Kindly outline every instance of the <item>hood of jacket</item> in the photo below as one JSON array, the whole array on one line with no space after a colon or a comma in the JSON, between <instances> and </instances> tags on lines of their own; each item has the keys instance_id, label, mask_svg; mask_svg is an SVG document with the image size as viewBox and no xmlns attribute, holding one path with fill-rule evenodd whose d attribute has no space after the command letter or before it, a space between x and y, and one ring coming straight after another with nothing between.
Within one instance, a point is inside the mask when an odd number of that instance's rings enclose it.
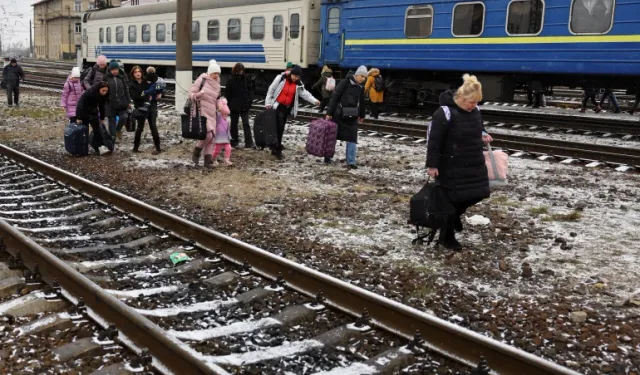
<instances>
[{"instance_id":1,"label":"hood of jacket","mask_svg":"<svg viewBox=\"0 0 640 375\"><path fill-rule=\"evenodd\" d=\"M355 75L353 71L349 71L346 76L345 78L348 79L351 85L357 85L355 86L361 85L355 79Z\"/></svg>"},{"instance_id":2,"label":"hood of jacket","mask_svg":"<svg viewBox=\"0 0 640 375\"><path fill-rule=\"evenodd\" d=\"M457 105L454 100L454 94L452 90L447 90L440 95L439 100L439 105L442 106L457 106Z\"/></svg>"},{"instance_id":3,"label":"hood of jacket","mask_svg":"<svg viewBox=\"0 0 640 375\"><path fill-rule=\"evenodd\" d=\"M369 76L375 77L380 75L380 70L376 68L373 68L369 70L368 75Z\"/></svg>"},{"instance_id":4,"label":"hood of jacket","mask_svg":"<svg viewBox=\"0 0 640 375\"><path fill-rule=\"evenodd\" d=\"M70 74L67 78L66 82L72 84L82 85L80 84L82 83L79 79L75 81L72 81L71 78L72 78Z\"/></svg>"},{"instance_id":5,"label":"hood of jacket","mask_svg":"<svg viewBox=\"0 0 640 375\"><path fill-rule=\"evenodd\" d=\"M331 73L333 72L331 68L329 66L325 65L326 66L323 66L321 73L323 74L327 73Z\"/></svg>"}]
</instances>

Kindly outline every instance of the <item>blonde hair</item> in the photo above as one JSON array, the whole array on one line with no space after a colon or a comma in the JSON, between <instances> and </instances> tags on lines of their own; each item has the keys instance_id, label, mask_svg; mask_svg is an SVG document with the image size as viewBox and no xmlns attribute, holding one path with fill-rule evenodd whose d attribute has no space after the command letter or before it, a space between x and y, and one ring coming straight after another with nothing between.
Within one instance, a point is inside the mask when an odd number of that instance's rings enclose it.
<instances>
[{"instance_id":1,"label":"blonde hair","mask_svg":"<svg viewBox=\"0 0 640 375\"><path fill-rule=\"evenodd\" d=\"M456 93L456 98L461 98L469 100L481 101L483 97L482 92L482 86L475 75L463 74L463 84L458 89Z\"/></svg>"},{"instance_id":2,"label":"blonde hair","mask_svg":"<svg viewBox=\"0 0 640 375\"><path fill-rule=\"evenodd\" d=\"M156 69L154 67L150 66L148 68L147 66L146 73L149 74L156 73Z\"/></svg>"}]
</instances>

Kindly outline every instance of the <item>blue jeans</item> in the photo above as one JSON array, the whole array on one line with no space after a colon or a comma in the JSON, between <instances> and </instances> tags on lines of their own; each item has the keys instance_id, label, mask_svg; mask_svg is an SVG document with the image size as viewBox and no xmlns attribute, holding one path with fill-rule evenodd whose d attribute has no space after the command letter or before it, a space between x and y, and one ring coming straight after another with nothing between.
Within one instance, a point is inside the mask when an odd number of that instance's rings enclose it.
<instances>
[{"instance_id":1,"label":"blue jeans","mask_svg":"<svg viewBox=\"0 0 640 375\"><path fill-rule=\"evenodd\" d=\"M610 99L611 103L616 111L619 111L619 108L617 100L615 93L608 89L605 89L605 90L600 100L600 106L602 107L604 102L607 97Z\"/></svg>"},{"instance_id":2,"label":"blue jeans","mask_svg":"<svg viewBox=\"0 0 640 375\"><path fill-rule=\"evenodd\" d=\"M108 118L109 128L109 132L115 144L116 136L116 132L121 130L124 126L126 122L128 114L128 108L123 110L115 111L116 115Z\"/></svg>"},{"instance_id":3,"label":"blue jeans","mask_svg":"<svg viewBox=\"0 0 640 375\"><path fill-rule=\"evenodd\" d=\"M346 147L346 160L348 165L356 165L357 143L347 142Z\"/></svg>"}]
</instances>

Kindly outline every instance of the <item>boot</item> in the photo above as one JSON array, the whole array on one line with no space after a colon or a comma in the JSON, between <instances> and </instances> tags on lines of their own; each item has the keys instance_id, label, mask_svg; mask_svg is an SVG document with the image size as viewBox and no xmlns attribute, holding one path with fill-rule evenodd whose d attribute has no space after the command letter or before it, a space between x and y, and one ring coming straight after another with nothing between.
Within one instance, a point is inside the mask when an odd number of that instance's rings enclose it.
<instances>
[{"instance_id":1,"label":"boot","mask_svg":"<svg viewBox=\"0 0 640 375\"><path fill-rule=\"evenodd\" d=\"M200 157L202 152L202 148L194 147L193 153L192 156L192 160L195 165L198 165L199 163Z\"/></svg>"},{"instance_id":2,"label":"boot","mask_svg":"<svg viewBox=\"0 0 640 375\"><path fill-rule=\"evenodd\" d=\"M213 156L211 155L205 155L204 158L204 167L208 169L213 169L214 167Z\"/></svg>"},{"instance_id":3,"label":"boot","mask_svg":"<svg viewBox=\"0 0 640 375\"><path fill-rule=\"evenodd\" d=\"M601 107L599 105L595 107L594 110L597 114L598 113L602 111Z\"/></svg>"},{"instance_id":4,"label":"boot","mask_svg":"<svg viewBox=\"0 0 640 375\"><path fill-rule=\"evenodd\" d=\"M229 158L225 158L223 163L225 167L226 166L232 166L233 164L230 160Z\"/></svg>"}]
</instances>

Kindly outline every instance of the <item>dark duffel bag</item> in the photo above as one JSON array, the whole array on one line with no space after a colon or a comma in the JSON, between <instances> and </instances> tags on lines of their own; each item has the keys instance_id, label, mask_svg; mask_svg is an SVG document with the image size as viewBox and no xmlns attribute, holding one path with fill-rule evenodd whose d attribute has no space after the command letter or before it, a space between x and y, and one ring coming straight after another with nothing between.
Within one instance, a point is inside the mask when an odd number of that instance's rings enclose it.
<instances>
[{"instance_id":1,"label":"dark duffel bag","mask_svg":"<svg viewBox=\"0 0 640 375\"><path fill-rule=\"evenodd\" d=\"M66 151L75 156L88 156L89 134L87 126L80 124L70 123L65 127L64 134L64 142Z\"/></svg>"},{"instance_id":2,"label":"dark duffel bag","mask_svg":"<svg viewBox=\"0 0 640 375\"><path fill-rule=\"evenodd\" d=\"M456 211L445 189L438 183L430 183L428 178L427 182L419 192L413 195L410 199L409 205L410 210L408 223L416 227L417 236L412 242L412 244L423 243L426 237L428 245L432 242L437 232ZM431 229L428 233L421 233L421 228Z\"/></svg>"},{"instance_id":3,"label":"dark duffel bag","mask_svg":"<svg viewBox=\"0 0 640 375\"><path fill-rule=\"evenodd\" d=\"M260 148L273 147L277 145L277 130L276 109L267 109L260 113L255 117L254 124L254 133L255 145Z\"/></svg>"},{"instance_id":4,"label":"dark duffel bag","mask_svg":"<svg viewBox=\"0 0 640 375\"><path fill-rule=\"evenodd\" d=\"M207 121L206 117L200 115L200 109L198 104L196 101L195 109L192 109L191 114L181 114L182 137L184 138L198 140L205 140L207 135Z\"/></svg>"},{"instance_id":5,"label":"dark duffel bag","mask_svg":"<svg viewBox=\"0 0 640 375\"><path fill-rule=\"evenodd\" d=\"M134 132L136 128L136 120L137 120L135 116L135 109L127 114L127 119L125 124L125 128L127 132Z\"/></svg>"}]
</instances>

